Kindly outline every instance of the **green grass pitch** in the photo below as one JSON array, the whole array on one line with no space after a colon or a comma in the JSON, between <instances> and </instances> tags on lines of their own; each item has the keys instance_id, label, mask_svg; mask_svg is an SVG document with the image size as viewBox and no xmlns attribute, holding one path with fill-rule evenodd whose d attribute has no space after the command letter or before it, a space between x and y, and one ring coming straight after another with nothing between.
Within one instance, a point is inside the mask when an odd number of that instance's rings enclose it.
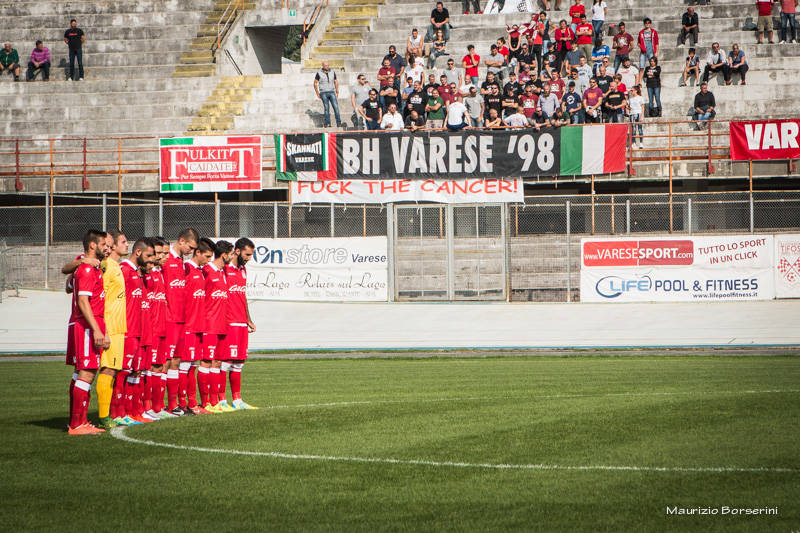
<instances>
[{"instance_id":1,"label":"green grass pitch","mask_svg":"<svg viewBox=\"0 0 800 533\"><path fill-rule=\"evenodd\" d=\"M4 531L508 531L800 531L800 358L794 357L532 357L396 359L261 360L246 364L243 387L246 399L262 410L176 419L126 429L126 438L177 446L168 448L117 439L110 435L71 438L65 433L69 369L58 363L2 363L0 443L3 489L0 522ZM778 508L778 515L668 515L667 508ZM218 453L187 448L252 452L259 454ZM268 456L272 453L307 456L300 458ZM610 466L636 467L622 470L598 468ZM507 469L486 465L516 465Z\"/></svg>"}]
</instances>

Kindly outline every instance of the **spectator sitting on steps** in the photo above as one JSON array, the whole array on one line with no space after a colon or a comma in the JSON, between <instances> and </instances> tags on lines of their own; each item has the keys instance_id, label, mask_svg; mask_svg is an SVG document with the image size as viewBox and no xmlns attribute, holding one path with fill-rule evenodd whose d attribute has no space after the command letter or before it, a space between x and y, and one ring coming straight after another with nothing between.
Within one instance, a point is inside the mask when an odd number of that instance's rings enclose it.
<instances>
[{"instance_id":1,"label":"spectator sitting on steps","mask_svg":"<svg viewBox=\"0 0 800 533\"><path fill-rule=\"evenodd\" d=\"M368 99L364 100L362 104L357 108L360 116L364 119L366 128L368 130L376 130L380 128L380 124L383 116L382 108L378 99L378 92L374 89L370 89Z\"/></svg>"},{"instance_id":2,"label":"spectator sitting on steps","mask_svg":"<svg viewBox=\"0 0 800 533\"><path fill-rule=\"evenodd\" d=\"M435 68L436 60L439 56L449 55L446 49L447 40L444 37L443 30L439 29L436 32L436 37L429 52L427 62L427 69Z\"/></svg>"},{"instance_id":3,"label":"spectator sitting on steps","mask_svg":"<svg viewBox=\"0 0 800 533\"><path fill-rule=\"evenodd\" d=\"M697 129L700 130L705 126L705 122L713 119L716 115L715 107L716 105L714 95L708 89L708 85L706 81L701 82L701 91L695 96L694 103L694 108L693 119L697 121Z\"/></svg>"},{"instance_id":4,"label":"spectator sitting on steps","mask_svg":"<svg viewBox=\"0 0 800 533\"><path fill-rule=\"evenodd\" d=\"M49 81L50 66L51 66L49 49L43 45L42 41L38 40L31 54L29 64L28 62L27 80L31 82L34 78L36 69L41 69L43 73L43 81Z\"/></svg>"},{"instance_id":5,"label":"spectator sitting on steps","mask_svg":"<svg viewBox=\"0 0 800 533\"><path fill-rule=\"evenodd\" d=\"M445 40L450 41L450 23L449 13L440 0L436 5L435 9L431 11L430 22L426 37L426 41L433 41L437 29L442 29Z\"/></svg>"},{"instance_id":6,"label":"spectator sitting on steps","mask_svg":"<svg viewBox=\"0 0 800 533\"><path fill-rule=\"evenodd\" d=\"M687 85L687 78L693 71L696 79L696 85L700 83L700 78L699 59L694 48L690 48L688 52L688 56L686 57L681 86L682 87Z\"/></svg>"},{"instance_id":7,"label":"spectator sitting on steps","mask_svg":"<svg viewBox=\"0 0 800 533\"><path fill-rule=\"evenodd\" d=\"M406 56L406 60L410 63L409 56L422 57L424 54L424 42L422 38L419 34L417 28L413 28L411 34L407 39Z\"/></svg>"},{"instance_id":8,"label":"spectator sitting on steps","mask_svg":"<svg viewBox=\"0 0 800 533\"><path fill-rule=\"evenodd\" d=\"M739 73L741 78L741 85L746 85L746 74L749 68L744 52L740 49L738 44L734 44L731 51L728 56L728 64L731 74L735 71Z\"/></svg>"},{"instance_id":9,"label":"spectator sitting on steps","mask_svg":"<svg viewBox=\"0 0 800 533\"><path fill-rule=\"evenodd\" d=\"M720 51L720 46L718 42L714 42L712 45L712 49L708 54L706 61L706 64L702 78L703 82L707 82L709 78L709 73L722 71L726 85L730 85L731 81L730 68L723 52Z\"/></svg>"},{"instance_id":10,"label":"spectator sitting on steps","mask_svg":"<svg viewBox=\"0 0 800 533\"><path fill-rule=\"evenodd\" d=\"M0 74L7 72L14 75L14 81L19 81L20 70L18 53L16 49L12 48L11 43L6 42L3 49L0 52Z\"/></svg>"},{"instance_id":11,"label":"spectator sitting on steps","mask_svg":"<svg viewBox=\"0 0 800 533\"><path fill-rule=\"evenodd\" d=\"M681 46L685 46L686 42L686 38L690 35L692 36L692 46L697 46L699 39L699 18L693 7L689 6L686 12L682 15L681 28L679 39Z\"/></svg>"}]
</instances>

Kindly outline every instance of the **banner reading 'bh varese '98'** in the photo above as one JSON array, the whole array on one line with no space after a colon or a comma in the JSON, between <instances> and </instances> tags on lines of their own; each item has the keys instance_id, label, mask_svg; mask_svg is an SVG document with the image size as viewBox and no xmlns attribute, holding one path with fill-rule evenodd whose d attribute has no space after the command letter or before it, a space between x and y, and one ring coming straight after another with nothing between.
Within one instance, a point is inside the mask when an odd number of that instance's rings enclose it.
<instances>
[{"instance_id":1,"label":"banner reading 'bh varese '98'","mask_svg":"<svg viewBox=\"0 0 800 533\"><path fill-rule=\"evenodd\" d=\"M533 129L440 131L420 132L379 132L284 135L275 135L278 180L365 179L409 179L518 178L561 175L583 175L624 172L627 126L623 124L549 128L538 132Z\"/></svg>"},{"instance_id":2,"label":"banner reading 'bh varese '98'","mask_svg":"<svg viewBox=\"0 0 800 533\"><path fill-rule=\"evenodd\" d=\"M697 236L632 239L607 239L587 238L581 240L581 301L598 302L717 301L774 299L776 294L773 261L773 235L727 235L723 236Z\"/></svg>"}]
</instances>

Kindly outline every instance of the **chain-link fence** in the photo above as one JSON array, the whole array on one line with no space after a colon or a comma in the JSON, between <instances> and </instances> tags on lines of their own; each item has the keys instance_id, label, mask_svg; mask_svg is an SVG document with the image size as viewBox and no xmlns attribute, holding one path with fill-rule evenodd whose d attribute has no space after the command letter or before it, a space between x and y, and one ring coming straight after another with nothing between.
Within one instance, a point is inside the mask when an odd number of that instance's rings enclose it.
<instances>
[{"instance_id":1,"label":"chain-link fence","mask_svg":"<svg viewBox=\"0 0 800 533\"><path fill-rule=\"evenodd\" d=\"M0 235L12 248L5 253L6 283L29 287L58 287L64 280L58 268L77 253L83 233L89 228L122 228L131 239L143 235L173 236L186 227L195 227L204 235L264 237L313 237L392 236L396 263L390 268L396 290L392 298L404 300L495 299L542 301L575 301L579 296L581 235L691 234L781 232L800 230L800 191L741 192L615 195L530 196L521 204L456 206L406 204L397 206L313 204L309 205L263 202L193 202L96 195L20 196L19 206L0 207Z\"/></svg>"}]
</instances>

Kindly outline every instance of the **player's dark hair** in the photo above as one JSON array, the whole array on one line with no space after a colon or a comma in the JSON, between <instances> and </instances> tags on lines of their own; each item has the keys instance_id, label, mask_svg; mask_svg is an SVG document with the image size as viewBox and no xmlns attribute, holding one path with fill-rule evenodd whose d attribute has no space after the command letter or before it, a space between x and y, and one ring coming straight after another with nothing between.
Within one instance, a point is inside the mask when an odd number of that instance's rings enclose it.
<instances>
[{"instance_id":1,"label":"player's dark hair","mask_svg":"<svg viewBox=\"0 0 800 533\"><path fill-rule=\"evenodd\" d=\"M99 243L105 239L106 232L99 230L88 230L83 238L83 243L84 251L88 251L91 243Z\"/></svg>"},{"instance_id":2,"label":"player's dark hair","mask_svg":"<svg viewBox=\"0 0 800 533\"><path fill-rule=\"evenodd\" d=\"M217 258L224 254L229 253L234 249L234 245L228 241L224 240L220 240L215 243L214 250L215 258Z\"/></svg>"},{"instance_id":3,"label":"player's dark hair","mask_svg":"<svg viewBox=\"0 0 800 533\"><path fill-rule=\"evenodd\" d=\"M177 239L183 239L186 241L194 241L196 242L200 239L199 234L196 229L192 228L187 228L180 232Z\"/></svg>"},{"instance_id":4,"label":"player's dark hair","mask_svg":"<svg viewBox=\"0 0 800 533\"><path fill-rule=\"evenodd\" d=\"M150 238L153 242L155 247L156 246L168 246L170 241L166 240L163 236L155 236Z\"/></svg>"},{"instance_id":5,"label":"player's dark hair","mask_svg":"<svg viewBox=\"0 0 800 533\"><path fill-rule=\"evenodd\" d=\"M77 22L76 19L74 19L74 18L70 20L70 23L75 22Z\"/></svg>"},{"instance_id":6,"label":"player's dark hair","mask_svg":"<svg viewBox=\"0 0 800 533\"><path fill-rule=\"evenodd\" d=\"M194 252L195 254L209 252L213 252L215 249L215 243L210 239L206 237L202 237L197 243L197 247Z\"/></svg>"},{"instance_id":7,"label":"player's dark hair","mask_svg":"<svg viewBox=\"0 0 800 533\"><path fill-rule=\"evenodd\" d=\"M108 233L112 238L115 245L118 241L119 237L126 235L121 230L117 229L113 229L108 232Z\"/></svg>"},{"instance_id":8,"label":"player's dark hair","mask_svg":"<svg viewBox=\"0 0 800 533\"><path fill-rule=\"evenodd\" d=\"M139 250L143 250L154 247L151 239L145 238L140 238L134 243L132 248L132 252Z\"/></svg>"},{"instance_id":9,"label":"player's dark hair","mask_svg":"<svg viewBox=\"0 0 800 533\"><path fill-rule=\"evenodd\" d=\"M241 250L247 248L255 248L255 244L252 240L248 238L243 237L238 239L235 243L235 249Z\"/></svg>"}]
</instances>

